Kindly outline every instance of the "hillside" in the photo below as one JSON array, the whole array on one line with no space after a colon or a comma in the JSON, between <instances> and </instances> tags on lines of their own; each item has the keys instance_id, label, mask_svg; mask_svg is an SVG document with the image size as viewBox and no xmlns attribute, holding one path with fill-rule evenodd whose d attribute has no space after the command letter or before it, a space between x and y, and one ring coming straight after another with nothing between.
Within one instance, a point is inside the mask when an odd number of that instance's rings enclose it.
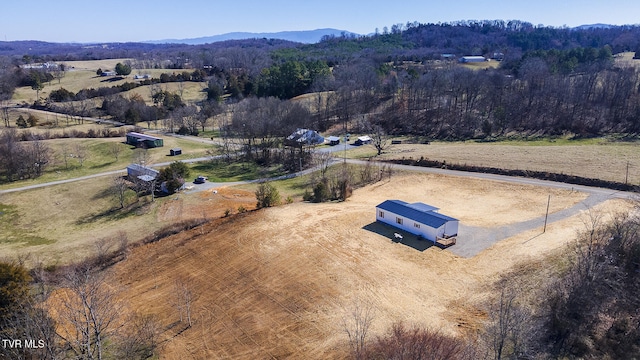
<instances>
[{"instance_id":1,"label":"hillside","mask_svg":"<svg viewBox=\"0 0 640 360\"><path fill-rule=\"evenodd\" d=\"M471 335L485 318L481 305L497 277L526 260L538 260L565 246L583 226L582 214L551 224L542 236L539 228L500 242L472 258L465 258L435 247L422 250L392 240L394 230L375 223L374 206L388 198L422 201L442 207L442 212L460 218L462 223L482 227L498 227L538 217L537 208L544 208L549 190L554 194L552 212L578 204L585 196L581 193L446 176L411 174L358 190L347 202L318 204L297 203L217 220L206 225L161 241L135 248L127 260L115 266L109 281L122 290L121 296L132 309L157 316L162 328L160 352L162 359L257 358L303 358L316 359L343 358L347 350L343 323L355 303L374 308L373 334L381 334L395 321L421 324L458 336ZM178 311L173 307L176 280L187 282L195 295L193 305L194 325L190 328L179 322ZM597 211L607 212L629 207L619 199L597 206Z\"/></svg>"}]
</instances>

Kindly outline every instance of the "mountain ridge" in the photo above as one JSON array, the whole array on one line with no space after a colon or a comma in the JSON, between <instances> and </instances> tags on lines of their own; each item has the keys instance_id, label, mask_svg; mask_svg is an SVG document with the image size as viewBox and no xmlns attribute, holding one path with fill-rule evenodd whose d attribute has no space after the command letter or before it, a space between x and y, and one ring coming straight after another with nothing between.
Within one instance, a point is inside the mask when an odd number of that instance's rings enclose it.
<instances>
[{"instance_id":1,"label":"mountain ridge","mask_svg":"<svg viewBox=\"0 0 640 360\"><path fill-rule=\"evenodd\" d=\"M143 41L143 43L158 44L176 44L199 45L209 43L219 42L229 40L240 40L258 38L270 38L310 44L319 42L325 36L342 36L343 34L349 36L361 36L358 34L344 30L329 28L322 29L293 31L269 32L260 33L246 32L232 32L223 34L193 38L177 39L168 39Z\"/></svg>"}]
</instances>

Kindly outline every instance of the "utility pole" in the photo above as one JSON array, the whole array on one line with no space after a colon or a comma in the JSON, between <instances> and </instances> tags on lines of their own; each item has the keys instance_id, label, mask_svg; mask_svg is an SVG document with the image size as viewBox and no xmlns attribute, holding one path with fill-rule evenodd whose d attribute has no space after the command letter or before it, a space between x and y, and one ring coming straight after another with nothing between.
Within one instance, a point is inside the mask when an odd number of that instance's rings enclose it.
<instances>
[{"instance_id":1,"label":"utility pole","mask_svg":"<svg viewBox=\"0 0 640 360\"><path fill-rule=\"evenodd\" d=\"M626 164L626 168L625 185L629 184L628 183L629 167L629 162L628 160Z\"/></svg>"},{"instance_id":2,"label":"utility pole","mask_svg":"<svg viewBox=\"0 0 640 360\"><path fill-rule=\"evenodd\" d=\"M550 199L551 195L549 193L548 198L548 200L546 212L544 224L543 233L547 232L546 231L546 229L548 217L550 203Z\"/></svg>"}]
</instances>

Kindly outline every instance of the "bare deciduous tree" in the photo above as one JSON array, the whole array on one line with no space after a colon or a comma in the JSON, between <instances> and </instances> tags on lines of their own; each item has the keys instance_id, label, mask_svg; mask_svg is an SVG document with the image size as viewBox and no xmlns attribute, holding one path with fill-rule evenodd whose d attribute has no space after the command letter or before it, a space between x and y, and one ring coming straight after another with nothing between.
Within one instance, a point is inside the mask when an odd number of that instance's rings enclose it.
<instances>
[{"instance_id":1,"label":"bare deciduous tree","mask_svg":"<svg viewBox=\"0 0 640 360\"><path fill-rule=\"evenodd\" d=\"M10 127L9 112L9 101L8 99L6 100L0 100L0 113L4 123L5 127Z\"/></svg>"},{"instance_id":2,"label":"bare deciduous tree","mask_svg":"<svg viewBox=\"0 0 640 360\"><path fill-rule=\"evenodd\" d=\"M322 152L317 150L312 153L312 160L314 165L319 169L322 179L326 179L326 174L333 159L333 154L330 152Z\"/></svg>"},{"instance_id":3,"label":"bare deciduous tree","mask_svg":"<svg viewBox=\"0 0 640 360\"><path fill-rule=\"evenodd\" d=\"M126 194L128 189L129 191L129 186L127 182L124 177L119 176L114 179L112 190L113 190L113 194L115 198L118 202L120 206L120 208L124 208L126 200Z\"/></svg>"},{"instance_id":4,"label":"bare deciduous tree","mask_svg":"<svg viewBox=\"0 0 640 360\"><path fill-rule=\"evenodd\" d=\"M74 155L78 160L80 167L82 167L85 160L87 159L88 155L88 151L86 146L82 144L76 144L75 148L74 149L75 153Z\"/></svg>"},{"instance_id":5,"label":"bare deciduous tree","mask_svg":"<svg viewBox=\"0 0 640 360\"><path fill-rule=\"evenodd\" d=\"M195 296L196 296L188 279L178 278L175 282L174 288L175 290L174 295L175 293L174 305L179 314L180 318L180 322L186 321L188 327L192 327L192 315L193 303L195 300Z\"/></svg>"},{"instance_id":6,"label":"bare deciduous tree","mask_svg":"<svg viewBox=\"0 0 640 360\"><path fill-rule=\"evenodd\" d=\"M134 313L127 321L127 328L121 332L117 349L115 354L121 359L147 359L153 356L158 343L158 336L161 330L159 321L154 315L145 315Z\"/></svg>"},{"instance_id":7,"label":"bare deciduous tree","mask_svg":"<svg viewBox=\"0 0 640 360\"><path fill-rule=\"evenodd\" d=\"M123 257L123 259L126 259L128 255L129 251L129 249L128 245L129 241L128 236L126 232L122 230L121 230L119 231L118 231L115 237L118 246L118 250L119 252Z\"/></svg>"},{"instance_id":8,"label":"bare deciduous tree","mask_svg":"<svg viewBox=\"0 0 640 360\"><path fill-rule=\"evenodd\" d=\"M530 311L525 306L521 304L518 298L519 289L503 280L500 284L500 297L491 304L489 312L489 321L486 329L486 335L485 339L488 344L488 351L492 352L494 359L498 360L506 358L519 358L527 353L528 349L528 341L534 338L534 334Z\"/></svg>"},{"instance_id":9,"label":"bare deciduous tree","mask_svg":"<svg viewBox=\"0 0 640 360\"><path fill-rule=\"evenodd\" d=\"M377 152L377 155L381 155L384 150L388 149L390 142L390 138L389 136L382 126L374 124L370 126L369 135L371 139L371 143L375 148Z\"/></svg>"},{"instance_id":10,"label":"bare deciduous tree","mask_svg":"<svg viewBox=\"0 0 640 360\"><path fill-rule=\"evenodd\" d=\"M109 340L123 324L121 316L123 309L122 303L117 299L115 290L107 285L99 275L95 274L87 267L77 267L70 270L65 276L65 284L56 297L58 301L55 310L58 315L59 326L56 328L58 335L77 358L86 359L95 359L102 360L105 356L105 347L109 344Z\"/></svg>"},{"instance_id":11,"label":"bare deciduous tree","mask_svg":"<svg viewBox=\"0 0 640 360\"><path fill-rule=\"evenodd\" d=\"M148 165L150 160L150 156L147 149L141 148L139 148L134 150L133 155L132 162L139 165L146 166Z\"/></svg>"},{"instance_id":12,"label":"bare deciduous tree","mask_svg":"<svg viewBox=\"0 0 640 360\"><path fill-rule=\"evenodd\" d=\"M109 151L114 157L117 162L119 158L119 157L122 152L122 148L119 143L112 143L111 145L110 143Z\"/></svg>"},{"instance_id":13,"label":"bare deciduous tree","mask_svg":"<svg viewBox=\"0 0 640 360\"><path fill-rule=\"evenodd\" d=\"M373 306L370 302L364 302L357 298L343 316L342 321L344 331L347 335L350 348L355 359L364 359L366 355L367 336L368 336L371 326L375 317L375 310Z\"/></svg>"}]
</instances>

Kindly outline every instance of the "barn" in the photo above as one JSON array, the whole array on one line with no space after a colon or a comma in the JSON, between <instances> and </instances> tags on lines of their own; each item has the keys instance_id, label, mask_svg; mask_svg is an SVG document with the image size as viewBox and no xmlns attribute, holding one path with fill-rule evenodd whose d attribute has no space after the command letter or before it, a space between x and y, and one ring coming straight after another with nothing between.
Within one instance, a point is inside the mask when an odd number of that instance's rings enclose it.
<instances>
[{"instance_id":1,"label":"barn","mask_svg":"<svg viewBox=\"0 0 640 360\"><path fill-rule=\"evenodd\" d=\"M390 225L415 235L420 236L435 243L447 239L455 238L458 233L459 220L439 213L437 207L418 202L412 204L399 200L387 200L376 206L376 220L383 223Z\"/></svg>"},{"instance_id":2,"label":"barn","mask_svg":"<svg viewBox=\"0 0 640 360\"><path fill-rule=\"evenodd\" d=\"M163 147L163 139L161 138L151 136L135 132L130 132L126 134L126 143L138 147L152 148L159 147Z\"/></svg>"},{"instance_id":3,"label":"barn","mask_svg":"<svg viewBox=\"0 0 640 360\"><path fill-rule=\"evenodd\" d=\"M170 156L174 156L181 155L182 153L182 149L180 148L174 148L170 149Z\"/></svg>"}]
</instances>

